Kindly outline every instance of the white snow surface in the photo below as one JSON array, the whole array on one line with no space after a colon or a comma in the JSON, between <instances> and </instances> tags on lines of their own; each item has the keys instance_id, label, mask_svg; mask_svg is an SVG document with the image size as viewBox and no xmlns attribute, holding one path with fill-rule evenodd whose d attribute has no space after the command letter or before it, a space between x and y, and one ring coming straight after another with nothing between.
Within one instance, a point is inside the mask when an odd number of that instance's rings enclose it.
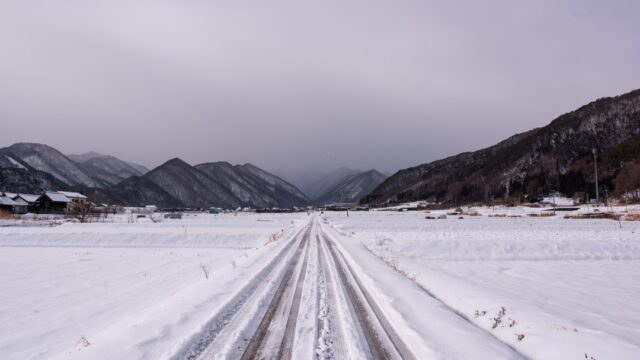
<instances>
[{"instance_id":1,"label":"white snow surface","mask_svg":"<svg viewBox=\"0 0 640 360\"><path fill-rule=\"evenodd\" d=\"M389 312L396 312L409 329L419 329L418 340L413 344L430 343L434 334L428 336L425 324L435 321L427 305L413 313L407 311L412 296L405 292L398 296L400 280L395 284L381 281L380 265L388 267L421 289L492 337L510 346L523 356L535 359L566 359L590 357L597 359L636 359L640 351L640 294L640 222L603 220L565 220L560 213L553 217L492 217L485 215L498 213L515 216L533 212L528 208L475 209L485 216L449 217L445 220L426 220L426 212L401 212L379 211L340 213L326 213L326 220L343 240L342 244L360 265L372 284L389 298ZM439 324L441 330L457 340L461 347L474 351L468 339L450 322ZM452 352L425 354L428 358L503 358L481 352L459 356ZM437 215L448 211L438 211L427 215ZM501 319L494 329L495 318ZM445 338L440 345L448 343ZM440 346L436 350L448 349Z\"/></svg>"},{"instance_id":2,"label":"white snow surface","mask_svg":"<svg viewBox=\"0 0 640 360\"><path fill-rule=\"evenodd\" d=\"M26 169L26 167L24 166L12 157L10 156L4 156L17 168L22 169Z\"/></svg>"},{"instance_id":3,"label":"white snow surface","mask_svg":"<svg viewBox=\"0 0 640 360\"><path fill-rule=\"evenodd\" d=\"M299 214L261 214L215 215L204 214L164 222L68 224L54 227L0 227L0 358L5 359L49 359L53 358L110 359L154 359L167 358L217 310L230 296L286 243L307 216ZM285 238L269 243L270 236L284 230ZM209 279L205 279L202 265L210 271Z\"/></svg>"},{"instance_id":4,"label":"white snow surface","mask_svg":"<svg viewBox=\"0 0 640 360\"><path fill-rule=\"evenodd\" d=\"M129 224L125 215L100 223L45 226L48 222L17 221L14 226L0 228L0 359L165 359L177 355L218 314L251 283L259 284L257 294L267 293L287 263L294 252L296 241L311 223L311 235L330 238L396 332L417 359L583 359L632 359L640 352L640 283L637 274L640 268L640 222L603 220L565 220L562 213L544 217L525 216L545 209L495 207L463 209L481 216L450 216L443 220L424 219L450 212L445 210L431 212L417 211L327 212L317 217L304 214L186 214L182 220L167 220L155 224L145 218ZM308 259L293 347L293 358L358 359L366 355L366 344L358 334L356 319L340 288L334 262L328 256L326 266L321 266L320 247L328 255L327 244L311 241L306 252ZM229 321L237 327L222 330L231 339L245 336L242 326L260 321L256 314L268 303L255 296ZM236 354L223 335L206 354L221 359ZM262 282L258 274L273 264L276 273ZM300 260L293 276L297 278L303 265Z\"/></svg>"}]
</instances>

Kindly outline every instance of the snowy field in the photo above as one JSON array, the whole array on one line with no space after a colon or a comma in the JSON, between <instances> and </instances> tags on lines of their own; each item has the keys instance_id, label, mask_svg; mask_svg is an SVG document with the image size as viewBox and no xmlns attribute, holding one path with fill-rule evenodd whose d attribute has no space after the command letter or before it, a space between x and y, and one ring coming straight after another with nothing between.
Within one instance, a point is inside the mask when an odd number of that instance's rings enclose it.
<instances>
[{"instance_id":1,"label":"snowy field","mask_svg":"<svg viewBox=\"0 0 640 360\"><path fill-rule=\"evenodd\" d=\"M451 211L409 211L329 212L322 215L290 214L187 215L181 220L127 222L127 217L116 217L104 223L65 223L60 225L47 221L2 222L0 231L0 359L232 359L241 358L346 359L381 358L430 359L587 359L633 359L640 353L640 221L566 220L563 213L530 218L529 213L544 214L544 208L492 208L464 209L466 215L434 219Z\"/></svg>"},{"instance_id":2,"label":"snowy field","mask_svg":"<svg viewBox=\"0 0 640 360\"><path fill-rule=\"evenodd\" d=\"M570 220L562 218L563 214L551 217L488 217L492 215L522 216L532 212L531 208L517 208L476 209L482 216L449 216L444 220L425 220L425 212L351 212L347 218L345 213L328 213L325 218L343 238L344 244L357 259L367 259L367 253L377 255L380 264L385 264L413 281L448 307L498 339L510 345L524 356L539 359L577 359L586 357L597 359L637 359L640 348L640 222L603 220ZM370 266L362 271L372 273L376 263L370 261ZM415 323L430 321L416 314ZM447 211L436 211L428 215L437 217ZM466 343L465 338L459 338L460 344Z\"/></svg>"},{"instance_id":3,"label":"snowy field","mask_svg":"<svg viewBox=\"0 0 640 360\"><path fill-rule=\"evenodd\" d=\"M114 359L161 358L169 356L184 339L197 330L215 309L243 285L243 279L251 276L294 232L306 218L306 214L278 215L261 214L213 215L204 214L158 223L144 222L128 224L123 216L116 223L66 224L60 226L0 227L0 355L2 359L94 358L98 357ZM209 279L205 279L203 266L209 273Z\"/></svg>"}]
</instances>

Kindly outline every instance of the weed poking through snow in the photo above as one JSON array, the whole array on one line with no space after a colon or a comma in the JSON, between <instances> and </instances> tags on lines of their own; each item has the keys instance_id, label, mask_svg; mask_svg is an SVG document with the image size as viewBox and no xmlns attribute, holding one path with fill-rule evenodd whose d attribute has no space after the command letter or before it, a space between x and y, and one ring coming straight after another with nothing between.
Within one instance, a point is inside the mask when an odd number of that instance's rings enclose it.
<instances>
[{"instance_id":1,"label":"weed poking through snow","mask_svg":"<svg viewBox=\"0 0 640 360\"><path fill-rule=\"evenodd\" d=\"M475 310L474 317L477 318L482 317L480 316L485 316L487 313L487 311L482 310L484 311Z\"/></svg>"},{"instance_id":2,"label":"weed poking through snow","mask_svg":"<svg viewBox=\"0 0 640 360\"><path fill-rule=\"evenodd\" d=\"M496 329L502 322L502 318L506 315L506 309L503 305L497 315L493 319L492 329Z\"/></svg>"},{"instance_id":3,"label":"weed poking through snow","mask_svg":"<svg viewBox=\"0 0 640 360\"><path fill-rule=\"evenodd\" d=\"M266 241L264 245L268 245L269 244L277 241L284 237L286 234L285 228L280 231L270 235L268 240Z\"/></svg>"},{"instance_id":4,"label":"weed poking through snow","mask_svg":"<svg viewBox=\"0 0 640 360\"><path fill-rule=\"evenodd\" d=\"M376 240L376 246L381 247L383 247L386 243L389 240L385 238L379 238L377 239Z\"/></svg>"},{"instance_id":5,"label":"weed poking through snow","mask_svg":"<svg viewBox=\"0 0 640 360\"><path fill-rule=\"evenodd\" d=\"M210 272L210 265L200 264L200 268L202 271L206 280L210 279L209 278Z\"/></svg>"},{"instance_id":6,"label":"weed poking through snow","mask_svg":"<svg viewBox=\"0 0 640 360\"><path fill-rule=\"evenodd\" d=\"M91 344L85 336L86 335L82 335L77 342L77 346L86 347L90 346Z\"/></svg>"}]
</instances>

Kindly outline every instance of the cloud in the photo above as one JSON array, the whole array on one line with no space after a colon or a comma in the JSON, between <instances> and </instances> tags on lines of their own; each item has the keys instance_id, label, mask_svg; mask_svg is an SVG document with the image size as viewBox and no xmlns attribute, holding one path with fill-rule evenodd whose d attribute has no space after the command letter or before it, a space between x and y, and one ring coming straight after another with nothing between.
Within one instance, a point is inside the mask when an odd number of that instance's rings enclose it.
<instances>
[{"instance_id":1,"label":"cloud","mask_svg":"<svg viewBox=\"0 0 640 360\"><path fill-rule=\"evenodd\" d=\"M6 1L0 16L0 117L3 123L0 142L40 141L70 152L96 150L154 166L177 155L192 163L220 160L251 162L267 168L290 169L334 168L341 166L393 170L494 143L514 133L545 124L557 116L596 98L628 91L639 85L640 46L632 37L640 31L640 4L633 1L570 0L564 1L375 1L90 1Z\"/></svg>"}]
</instances>

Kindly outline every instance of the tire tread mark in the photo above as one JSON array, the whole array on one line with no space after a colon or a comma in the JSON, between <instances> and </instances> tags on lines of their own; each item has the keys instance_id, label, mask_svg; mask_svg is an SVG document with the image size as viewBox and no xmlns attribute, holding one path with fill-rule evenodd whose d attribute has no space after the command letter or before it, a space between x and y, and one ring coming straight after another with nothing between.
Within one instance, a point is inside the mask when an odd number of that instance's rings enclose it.
<instances>
[{"instance_id":1,"label":"tire tread mark","mask_svg":"<svg viewBox=\"0 0 640 360\"><path fill-rule=\"evenodd\" d=\"M393 351L403 359L410 360L416 359L414 355L402 341L364 287L349 265L339 254L333 244L324 233L323 238L328 245L328 249L336 264L337 270L347 292L349 298L354 308L368 345L374 359L388 359L392 358ZM380 340L380 336L371 323L366 314L368 314L367 307L369 307L380 324L386 335L394 347L395 351L385 348ZM354 280L355 284L353 284L348 280L347 271ZM364 298L363 302L358 295L358 289Z\"/></svg>"},{"instance_id":2,"label":"tire tread mark","mask_svg":"<svg viewBox=\"0 0 640 360\"><path fill-rule=\"evenodd\" d=\"M298 246L294 255L287 267L286 271L270 304L255 332L252 337L250 342L241 357L242 360L256 359L259 351L269 330L269 326L275 314L283 300L283 296L288 287L304 247L308 243L310 231L310 226L306 232L303 239Z\"/></svg>"}]
</instances>

